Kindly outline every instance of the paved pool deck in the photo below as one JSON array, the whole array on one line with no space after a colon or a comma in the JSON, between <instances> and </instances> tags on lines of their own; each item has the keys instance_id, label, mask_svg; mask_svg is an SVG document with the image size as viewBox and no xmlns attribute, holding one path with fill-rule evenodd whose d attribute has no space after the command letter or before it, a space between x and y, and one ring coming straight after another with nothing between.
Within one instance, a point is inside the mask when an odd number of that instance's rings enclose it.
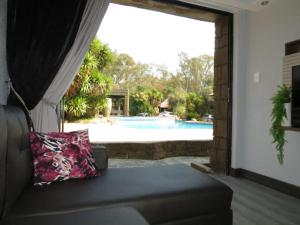
<instances>
[{"instance_id":1,"label":"paved pool deck","mask_svg":"<svg viewBox=\"0 0 300 225\"><path fill-rule=\"evenodd\" d=\"M64 131L68 132L76 130L87 129L89 130L90 140L92 142L102 143L129 142L156 142L161 141L184 140L213 140L213 129L143 129L129 128L125 127L120 124L113 122L104 122L101 120L96 120L90 123L64 123Z\"/></svg>"},{"instance_id":2,"label":"paved pool deck","mask_svg":"<svg viewBox=\"0 0 300 225\"><path fill-rule=\"evenodd\" d=\"M169 157L171 158L167 158L159 160L149 160L129 159L114 159L116 158L109 159L109 168L121 168L138 167L159 166L164 166L176 164L184 164L190 166L192 162L198 165L201 164L205 164L209 163L209 157Z\"/></svg>"}]
</instances>

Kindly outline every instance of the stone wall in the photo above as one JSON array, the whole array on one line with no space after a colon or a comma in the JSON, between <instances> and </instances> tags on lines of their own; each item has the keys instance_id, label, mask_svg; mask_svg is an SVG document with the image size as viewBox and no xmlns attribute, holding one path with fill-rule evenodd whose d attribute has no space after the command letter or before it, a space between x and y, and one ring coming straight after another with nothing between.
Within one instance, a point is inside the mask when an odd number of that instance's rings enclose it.
<instances>
[{"instance_id":1,"label":"stone wall","mask_svg":"<svg viewBox=\"0 0 300 225\"><path fill-rule=\"evenodd\" d=\"M288 55L283 57L283 84L290 86L292 85L292 67L298 65L300 65L300 53L293 53L295 54Z\"/></svg>"},{"instance_id":2,"label":"stone wall","mask_svg":"<svg viewBox=\"0 0 300 225\"><path fill-rule=\"evenodd\" d=\"M163 141L161 142L156 142L134 143L112 143L96 144L92 144L92 146L103 145L109 150L109 157L114 158L139 159L144 159L155 160L169 157L182 156L208 156L212 145L212 141Z\"/></svg>"},{"instance_id":3,"label":"stone wall","mask_svg":"<svg viewBox=\"0 0 300 225\"><path fill-rule=\"evenodd\" d=\"M228 161L228 122L229 116L228 114L229 110L228 106L229 100L229 83L230 79L229 74L230 65L229 54L229 17L225 16L221 16L215 23L215 44L214 73L214 137L213 146L210 154L211 168L216 172L221 172L225 173Z\"/></svg>"}]
</instances>

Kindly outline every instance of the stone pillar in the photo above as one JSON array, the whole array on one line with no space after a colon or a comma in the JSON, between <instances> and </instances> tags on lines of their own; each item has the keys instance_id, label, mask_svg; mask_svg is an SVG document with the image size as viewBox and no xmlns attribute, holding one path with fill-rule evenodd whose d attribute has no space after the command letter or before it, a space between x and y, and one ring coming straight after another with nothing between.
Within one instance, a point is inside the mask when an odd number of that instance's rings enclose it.
<instances>
[{"instance_id":1,"label":"stone pillar","mask_svg":"<svg viewBox=\"0 0 300 225\"><path fill-rule=\"evenodd\" d=\"M125 116L129 116L130 112L129 114L129 90L126 90L126 93L124 99L124 114Z\"/></svg>"},{"instance_id":2,"label":"stone pillar","mask_svg":"<svg viewBox=\"0 0 300 225\"><path fill-rule=\"evenodd\" d=\"M211 151L210 158L211 166L214 171L218 173L225 173L228 162L228 139L228 128L229 86L229 71L230 66L229 53L230 48L229 43L229 20L228 16L222 16L216 20L215 25L215 46L214 69L214 135L213 146Z\"/></svg>"}]
</instances>

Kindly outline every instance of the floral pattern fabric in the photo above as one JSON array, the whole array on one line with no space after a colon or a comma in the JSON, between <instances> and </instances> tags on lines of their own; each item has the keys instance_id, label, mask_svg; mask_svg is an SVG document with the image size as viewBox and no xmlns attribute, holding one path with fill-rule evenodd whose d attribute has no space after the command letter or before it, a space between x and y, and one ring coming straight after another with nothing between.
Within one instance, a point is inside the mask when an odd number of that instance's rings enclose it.
<instances>
[{"instance_id":1,"label":"floral pattern fabric","mask_svg":"<svg viewBox=\"0 0 300 225\"><path fill-rule=\"evenodd\" d=\"M61 181L71 179L81 179L89 177L93 177L98 175L95 160L92 155L92 149L89 142L88 130L84 130L80 131L65 133L52 132L47 134L42 133L30 132L30 142L34 165L34 185L41 185L50 184L53 182Z\"/></svg>"}]
</instances>

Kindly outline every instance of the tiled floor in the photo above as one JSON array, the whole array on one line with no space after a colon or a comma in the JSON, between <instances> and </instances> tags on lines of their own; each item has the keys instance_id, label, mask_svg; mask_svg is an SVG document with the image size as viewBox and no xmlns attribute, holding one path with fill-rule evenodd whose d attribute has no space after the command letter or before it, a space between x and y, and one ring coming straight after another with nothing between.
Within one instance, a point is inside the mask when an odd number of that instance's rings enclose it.
<instances>
[{"instance_id":1,"label":"tiled floor","mask_svg":"<svg viewBox=\"0 0 300 225\"><path fill-rule=\"evenodd\" d=\"M295 198L264 186L258 184L245 179L230 177L232 176L220 176L212 175L212 176L231 187L234 192L232 204L233 216L233 225L300 225L300 199ZM128 167L139 167L157 165L165 165L182 163L188 165L192 162L197 163L205 163L209 162L209 157L175 157L173 158L168 158L160 160L143 160L121 159L109 159L109 167L113 168Z\"/></svg>"},{"instance_id":2,"label":"tiled floor","mask_svg":"<svg viewBox=\"0 0 300 225\"><path fill-rule=\"evenodd\" d=\"M245 179L228 176L219 177L217 176L216 178L230 186L234 192L232 204L233 216L233 225L300 225L300 199L287 195L254 182Z\"/></svg>"}]
</instances>

